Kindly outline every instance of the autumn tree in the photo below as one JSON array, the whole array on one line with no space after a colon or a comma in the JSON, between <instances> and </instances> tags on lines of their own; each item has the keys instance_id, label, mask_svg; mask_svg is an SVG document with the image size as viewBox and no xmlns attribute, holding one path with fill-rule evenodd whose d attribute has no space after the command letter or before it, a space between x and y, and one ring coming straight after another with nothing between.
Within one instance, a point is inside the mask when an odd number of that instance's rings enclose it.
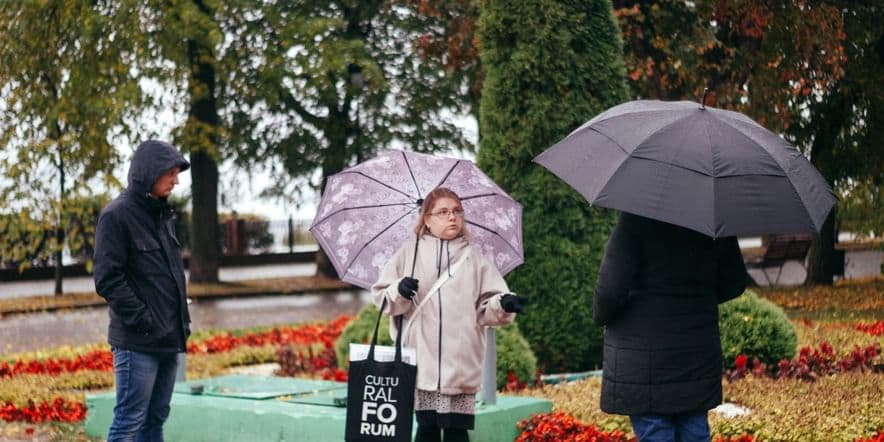
<instances>
[{"instance_id":1,"label":"autumn tree","mask_svg":"<svg viewBox=\"0 0 884 442\"><path fill-rule=\"evenodd\" d=\"M867 198L881 195L884 184L884 150L880 147L884 138L884 25L884 5L861 2L833 3L834 13L840 12L844 34L842 73L824 89L814 85L809 92L803 87L800 94L807 94L805 104L793 117L794 123L787 127L787 134L808 153L812 162L836 190L846 196L838 206L851 211L869 207L867 221L880 220L883 200L879 199L870 207L863 204L863 194ZM833 211L809 254L807 284L832 284L834 268L832 257L834 245L837 241L837 212ZM870 228L881 231L883 226L879 224Z\"/></svg>"},{"instance_id":2,"label":"autumn tree","mask_svg":"<svg viewBox=\"0 0 884 442\"><path fill-rule=\"evenodd\" d=\"M34 260L55 264L55 294L62 294L62 253L67 248L77 252L90 228L87 221L81 228L69 222L90 209L94 187L107 188L119 185L113 177L113 170L122 161L110 140L124 139L132 133L123 121L132 117L141 97L136 74L130 67L136 51L120 30L137 29L131 4L111 1L71 1L67 2L0 2L0 107L0 147L0 211L4 240L0 242L0 255L13 260L22 268ZM76 242L72 244L66 238L73 230ZM21 239L7 242L8 237Z\"/></svg>"},{"instance_id":3,"label":"autumn tree","mask_svg":"<svg viewBox=\"0 0 884 442\"><path fill-rule=\"evenodd\" d=\"M882 7L868 2L782 0L773 2L749 0L705 0L686 2L675 0L641 1L620 0L613 2L625 42L625 57L630 85L634 95L645 98L698 100L707 86L712 92L709 104L746 113L771 130L781 134L806 154L837 192L851 181L880 181L884 153L877 147L881 140L882 72ZM810 252L807 283L832 284L836 217L834 209Z\"/></svg>"},{"instance_id":4,"label":"autumn tree","mask_svg":"<svg viewBox=\"0 0 884 442\"><path fill-rule=\"evenodd\" d=\"M417 29L422 30L415 43L417 54L424 60L433 60L444 68L447 75L462 77L467 91L468 107L470 115L478 118L483 76L476 41L475 28L479 13L477 0L405 0L404 3L414 11L419 24Z\"/></svg>"},{"instance_id":5,"label":"autumn tree","mask_svg":"<svg viewBox=\"0 0 884 442\"><path fill-rule=\"evenodd\" d=\"M839 223L838 229L853 232L860 238L866 238L873 237L880 238L884 237L884 211L882 207L884 203L884 181L879 177L859 181L855 180L849 180L838 188L842 191L839 195L839 211L838 215Z\"/></svg>"},{"instance_id":6,"label":"autumn tree","mask_svg":"<svg viewBox=\"0 0 884 442\"><path fill-rule=\"evenodd\" d=\"M191 0L176 2L152 0L141 3L137 14L139 34L132 36L133 41L140 49L137 63L142 77L154 81L159 90L153 92L151 102L141 108L143 112L159 113L171 110L185 114L184 121L173 126L173 144L188 154L190 163L192 212L189 233L191 254L189 264L190 282L217 282L220 250L220 232L218 226L218 208L219 164L225 159L224 130L219 114L219 59L225 37L222 22L226 16L239 14L256 2L250 1L217 2L210 0Z\"/></svg>"},{"instance_id":7,"label":"autumn tree","mask_svg":"<svg viewBox=\"0 0 884 442\"><path fill-rule=\"evenodd\" d=\"M186 66L188 108L186 121L179 136L180 142L190 153L192 188L191 258L189 264L190 280L194 282L217 282L219 278L220 233L218 219L218 192L219 176L218 165L221 158L221 127L218 108L216 83L218 59L216 53L224 40L217 22L214 2L206 0L195 0L191 3L182 2L184 10L179 13L181 29L185 29L186 52L176 54L184 57L182 65Z\"/></svg>"},{"instance_id":8,"label":"autumn tree","mask_svg":"<svg viewBox=\"0 0 884 442\"><path fill-rule=\"evenodd\" d=\"M591 206L575 191L547 170L532 162L533 158L598 113L628 99L619 33L608 0L538 1L509 1L487 0L480 3L480 16L477 34L485 77L480 106L482 130L478 163L499 185L524 206L523 227L525 262L507 277L510 288L535 300L528 311L518 316L519 327L544 365L544 371L574 371L591 369L601 363L601 329L591 323L592 295L605 244L613 222L613 212Z\"/></svg>"},{"instance_id":9,"label":"autumn tree","mask_svg":"<svg viewBox=\"0 0 884 442\"><path fill-rule=\"evenodd\" d=\"M321 190L327 177L386 148L397 147L424 152L470 148L461 128L454 124L452 116L463 112L467 100L462 78L431 57L420 57L420 39L427 21L406 4L373 0L358 3L340 1L267 2L243 15L231 18L229 51L223 59L229 76L224 78L224 99L231 107L222 115L230 130L230 144L240 167L270 176L274 184L266 193L296 199L305 184ZM330 275L336 274L321 250L318 259L318 272Z\"/></svg>"}]
</instances>

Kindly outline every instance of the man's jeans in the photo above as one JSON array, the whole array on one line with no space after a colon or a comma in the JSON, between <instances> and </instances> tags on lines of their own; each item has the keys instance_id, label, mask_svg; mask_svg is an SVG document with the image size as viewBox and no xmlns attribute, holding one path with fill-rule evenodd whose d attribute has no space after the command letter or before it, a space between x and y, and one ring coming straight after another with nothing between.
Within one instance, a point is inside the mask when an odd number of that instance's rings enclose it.
<instances>
[{"instance_id":1,"label":"man's jeans","mask_svg":"<svg viewBox=\"0 0 884 442\"><path fill-rule=\"evenodd\" d=\"M673 415L635 415L630 417L633 428L639 442L701 442L709 442L710 434L706 411L691 413L685 413Z\"/></svg>"},{"instance_id":2,"label":"man's jeans","mask_svg":"<svg viewBox=\"0 0 884 442\"><path fill-rule=\"evenodd\" d=\"M162 426L169 414L171 397L173 392L177 368L177 354L173 352L169 353L145 353L113 348L116 389L116 402L113 421L109 430L108 441L163 441Z\"/></svg>"}]
</instances>

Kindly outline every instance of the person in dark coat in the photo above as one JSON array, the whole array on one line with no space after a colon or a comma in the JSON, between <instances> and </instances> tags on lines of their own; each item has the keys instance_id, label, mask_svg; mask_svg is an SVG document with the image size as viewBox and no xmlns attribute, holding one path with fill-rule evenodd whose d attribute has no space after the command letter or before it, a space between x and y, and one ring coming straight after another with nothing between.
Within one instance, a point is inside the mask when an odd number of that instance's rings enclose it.
<instances>
[{"instance_id":1,"label":"person in dark coat","mask_svg":"<svg viewBox=\"0 0 884 442\"><path fill-rule=\"evenodd\" d=\"M162 441L162 424L169 415L171 398L177 371L177 353L185 352L190 320L186 299L186 288L180 246L175 233L173 211L167 200L178 181L178 174L188 169L189 164L178 150L166 142L151 140L139 144L128 170L128 187L101 212L96 229L94 260L94 279L97 293L108 301L110 320L107 339L113 351L116 391L116 405L107 441L138 440Z\"/></svg>"},{"instance_id":2,"label":"person in dark coat","mask_svg":"<svg viewBox=\"0 0 884 442\"><path fill-rule=\"evenodd\" d=\"M722 402L722 355L718 323L718 304L739 296L745 289L748 277L736 237L712 238L686 228L623 212L609 240L593 299L593 322L604 327L603 376L600 408L607 413L629 415L639 441L708 441L710 437L707 412Z\"/></svg>"}]
</instances>

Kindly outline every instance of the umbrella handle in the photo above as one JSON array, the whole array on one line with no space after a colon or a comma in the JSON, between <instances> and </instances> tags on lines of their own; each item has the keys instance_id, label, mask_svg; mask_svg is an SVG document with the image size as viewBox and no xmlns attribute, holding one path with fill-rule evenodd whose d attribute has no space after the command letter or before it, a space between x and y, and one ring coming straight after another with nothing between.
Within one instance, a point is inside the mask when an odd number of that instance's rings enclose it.
<instances>
[{"instance_id":1,"label":"umbrella handle","mask_svg":"<svg viewBox=\"0 0 884 442\"><path fill-rule=\"evenodd\" d=\"M414 248L414 252L412 266L410 278L414 278L414 275L417 257L420 238L420 236L416 235L416 239Z\"/></svg>"}]
</instances>

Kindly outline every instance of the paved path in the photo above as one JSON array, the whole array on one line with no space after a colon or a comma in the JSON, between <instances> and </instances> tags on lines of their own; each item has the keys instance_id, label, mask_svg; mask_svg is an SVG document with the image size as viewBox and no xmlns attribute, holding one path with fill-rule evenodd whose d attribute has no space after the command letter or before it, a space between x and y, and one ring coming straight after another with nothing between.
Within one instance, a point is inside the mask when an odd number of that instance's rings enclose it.
<instances>
[{"instance_id":1,"label":"paved path","mask_svg":"<svg viewBox=\"0 0 884 442\"><path fill-rule=\"evenodd\" d=\"M238 281L242 280L300 276L309 276L315 273L315 263L301 263L299 264L281 264L241 267L225 267L219 269L219 278L223 281ZM40 295L51 295L54 291L54 280L40 280L36 281L4 282L0 283L0 299ZM65 293L91 292L95 290L93 277L64 278L63 287ZM189 277L189 272L184 273Z\"/></svg>"},{"instance_id":2,"label":"paved path","mask_svg":"<svg viewBox=\"0 0 884 442\"><path fill-rule=\"evenodd\" d=\"M311 263L287 264L221 268L218 275L222 281L233 281L281 277L308 276L315 273L315 265ZM857 250L845 252L845 277L849 279L880 274L880 267L884 257L884 250ZM52 294L54 290L54 280L41 280L40 281L0 282L0 299L9 298ZM795 285L802 284L807 272L799 261L790 261L783 266L779 281L779 285ZM78 277L64 279L64 290L69 293L94 291L94 283L92 277ZM748 273L761 285L768 284L760 269L751 269ZM746 240L741 240L741 247L758 247L761 241ZM777 268L768 268L767 272L770 279L774 280L777 275Z\"/></svg>"},{"instance_id":3,"label":"paved path","mask_svg":"<svg viewBox=\"0 0 884 442\"><path fill-rule=\"evenodd\" d=\"M877 275L881 273L881 264L884 259L884 251L878 250L858 250L854 251L847 251L845 255L845 279L852 279ZM797 285L803 284L806 277L806 270L800 261L788 261L783 265L778 284L782 286ZM766 286L768 283L761 269L748 269L750 275L760 286ZM777 276L777 267L772 267L765 270L771 282L775 281Z\"/></svg>"},{"instance_id":4,"label":"paved path","mask_svg":"<svg viewBox=\"0 0 884 442\"><path fill-rule=\"evenodd\" d=\"M334 318L342 314L352 315L369 302L368 291L359 290L296 295L232 298L194 302L190 307L193 330L212 328L237 328L266 325L285 324ZM11 316L0 320L0 354L32 350L62 345L77 345L106 341L108 320L107 306L74 310ZM222 281L230 281L311 275L315 273L315 264L307 263L221 268L218 275ZM51 294L54 289L54 281L0 282L0 298ZM86 292L95 290L93 280L89 277L65 278L64 285L66 292Z\"/></svg>"},{"instance_id":5,"label":"paved path","mask_svg":"<svg viewBox=\"0 0 884 442\"><path fill-rule=\"evenodd\" d=\"M343 314L353 315L363 306L369 303L369 292L361 290L298 295L233 298L195 302L190 305L193 331L214 328L235 328L304 322L334 318ZM0 354L5 354L64 345L79 345L106 341L109 318L106 307L84 309L13 316L0 320Z\"/></svg>"},{"instance_id":6,"label":"paved path","mask_svg":"<svg viewBox=\"0 0 884 442\"><path fill-rule=\"evenodd\" d=\"M354 314L369 301L367 291L344 292L282 296L251 297L236 299L206 300L190 305L194 330L209 328L231 328L290 323L333 318L343 314ZM106 307L79 310L11 316L0 320L0 354L32 350L60 345L76 345L105 341L108 318ZM220 270L220 279L229 281L249 279L310 275L316 270L313 264L286 264L254 267L224 268ZM845 270L847 279L879 274L884 251L876 250L847 251ZM51 293L53 289L52 281L30 281L11 283L0 283L0 297L26 296ZM798 261L785 263L779 281L781 285L801 284L807 273ZM65 280L66 290L71 292L95 290L91 278L71 278ZM750 275L760 284L767 284L760 270L750 270ZM771 279L776 278L776 269L767 269Z\"/></svg>"}]
</instances>

